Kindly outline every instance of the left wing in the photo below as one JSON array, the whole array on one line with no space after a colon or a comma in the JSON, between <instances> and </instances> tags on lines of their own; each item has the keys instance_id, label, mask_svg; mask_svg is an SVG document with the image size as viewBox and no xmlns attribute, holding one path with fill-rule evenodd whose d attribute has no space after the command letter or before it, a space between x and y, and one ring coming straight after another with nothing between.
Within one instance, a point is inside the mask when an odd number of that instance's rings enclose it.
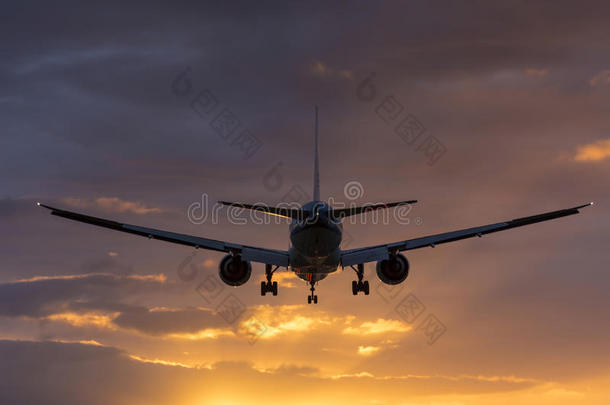
<instances>
[{"instance_id":1,"label":"left wing","mask_svg":"<svg viewBox=\"0 0 610 405\"><path fill-rule=\"evenodd\" d=\"M51 207L37 202L38 205L50 210L53 215L114 230L169 242L199 248L229 253L240 254L244 260L268 264L285 267L289 265L289 256L286 251L282 251L248 246L183 234L126 224Z\"/></svg>"},{"instance_id":2,"label":"left wing","mask_svg":"<svg viewBox=\"0 0 610 405\"><path fill-rule=\"evenodd\" d=\"M483 235L558 218L579 213L579 209L592 205L594 203L589 203L575 207L511 220L503 222L460 230L417 238L388 244L349 250L342 252L341 259L342 266L349 266L368 262L384 260L388 258L390 254L394 254L400 251L410 250L425 247L435 247L435 245Z\"/></svg>"}]
</instances>

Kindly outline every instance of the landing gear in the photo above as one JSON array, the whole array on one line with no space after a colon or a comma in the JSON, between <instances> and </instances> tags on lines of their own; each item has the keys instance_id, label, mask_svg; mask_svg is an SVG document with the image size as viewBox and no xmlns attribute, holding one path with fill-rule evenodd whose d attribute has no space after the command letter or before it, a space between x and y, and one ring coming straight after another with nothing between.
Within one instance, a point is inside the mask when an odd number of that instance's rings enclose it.
<instances>
[{"instance_id":1,"label":"landing gear","mask_svg":"<svg viewBox=\"0 0 610 405\"><path fill-rule=\"evenodd\" d=\"M370 290L369 288L369 284L368 280L363 282L364 272L364 264L358 264L356 268L350 266L356 273L358 277L358 281L352 281L352 291L353 295L357 295L361 290L365 295L369 295Z\"/></svg>"},{"instance_id":2,"label":"landing gear","mask_svg":"<svg viewBox=\"0 0 610 405\"><path fill-rule=\"evenodd\" d=\"M271 283L263 281L261 283L261 296L265 296L267 292L271 292L273 296L276 296L277 294L278 289L278 285L275 281Z\"/></svg>"},{"instance_id":3,"label":"landing gear","mask_svg":"<svg viewBox=\"0 0 610 405\"><path fill-rule=\"evenodd\" d=\"M317 295L314 294L315 288L315 282L311 280L310 285L311 286L310 289L311 293L308 297L308 304L311 304L313 301L314 305L318 303L318 299Z\"/></svg>"},{"instance_id":4,"label":"landing gear","mask_svg":"<svg viewBox=\"0 0 610 405\"><path fill-rule=\"evenodd\" d=\"M280 267L276 266L273 270L271 265L266 263L266 268L265 270L267 281L261 281L261 296L265 296L267 292L271 292L273 296L277 296L278 289L278 285L276 281L271 281L273 273Z\"/></svg>"}]
</instances>

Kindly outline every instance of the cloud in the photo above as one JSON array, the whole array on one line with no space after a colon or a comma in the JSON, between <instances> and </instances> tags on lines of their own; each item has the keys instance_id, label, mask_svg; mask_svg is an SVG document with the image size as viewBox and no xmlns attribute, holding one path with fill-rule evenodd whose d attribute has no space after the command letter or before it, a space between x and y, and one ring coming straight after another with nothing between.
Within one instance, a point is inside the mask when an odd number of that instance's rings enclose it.
<instances>
[{"instance_id":1,"label":"cloud","mask_svg":"<svg viewBox=\"0 0 610 405\"><path fill-rule=\"evenodd\" d=\"M70 197L65 197L62 201L71 206L77 208L89 208L93 207L101 209L107 212L118 213L128 212L143 215L154 213L161 213L164 211L159 208L146 206L143 203L123 200L117 197L99 197L92 200Z\"/></svg>"},{"instance_id":2,"label":"cloud","mask_svg":"<svg viewBox=\"0 0 610 405\"><path fill-rule=\"evenodd\" d=\"M113 314L87 313L64 312L49 315L43 318L44 320L64 322L76 327L93 326L99 328L112 329L116 329L113 321L119 314L118 312Z\"/></svg>"},{"instance_id":3,"label":"cloud","mask_svg":"<svg viewBox=\"0 0 610 405\"><path fill-rule=\"evenodd\" d=\"M313 312L309 311L305 313L303 311L305 307L302 305L281 305L277 306L261 305L252 308L252 315L240 323L240 332L246 335L253 333L252 328L261 325L264 330L260 334L260 338L264 339L268 339L283 335L302 336L304 332L312 332L322 326L327 326L332 324L332 319L326 312L319 310Z\"/></svg>"},{"instance_id":4,"label":"cloud","mask_svg":"<svg viewBox=\"0 0 610 405\"><path fill-rule=\"evenodd\" d=\"M351 80L353 77L352 71L345 69L337 69L329 66L320 60L315 60L310 66L310 73L316 77L327 78L338 78L347 80Z\"/></svg>"},{"instance_id":5,"label":"cloud","mask_svg":"<svg viewBox=\"0 0 610 405\"><path fill-rule=\"evenodd\" d=\"M22 317L49 322L63 323L78 328L91 327L110 330L119 330L168 339L187 340L215 339L221 336L235 336L223 318L213 311L205 308L175 308L159 307L147 308L126 303L137 296L161 291L167 282L165 275L120 275L102 274L38 276L9 283L0 284L0 315L8 317Z\"/></svg>"},{"instance_id":6,"label":"cloud","mask_svg":"<svg viewBox=\"0 0 610 405\"><path fill-rule=\"evenodd\" d=\"M159 337L182 340L192 340L213 339L222 336L233 336L234 334L228 327L226 321L214 311L204 308L151 308L131 307L121 313L114 319L114 323L121 328L134 330L140 333Z\"/></svg>"},{"instance_id":7,"label":"cloud","mask_svg":"<svg viewBox=\"0 0 610 405\"><path fill-rule=\"evenodd\" d=\"M348 326L343 331L344 334L353 335L371 335L391 333L404 333L410 331L412 327L397 320L379 318L373 322L369 321L363 322L358 326Z\"/></svg>"},{"instance_id":8,"label":"cloud","mask_svg":"<svg viewBox=\"0 0 610 405\"><path fill-rule=\"evenodd\" d=\"M548 74L549 70L548 68L526 68L525 70L524 68L524 73L526 76L539 78L540 77L544 77Z\"/></svg>"},{"instance_id":9,"label":"cloud","mask_svg":"<svg viewBox=\"0 0 610 405\"><path fill-rule=\"evenodd\" d=\"M278 271L273 274L273 281L277 281L281 288L296 288L297 286L293 281L301 281L295 273L291 271ZM258 279L258 281L266 281L266 276L263 274L261 274Z\"/></svg>"},{"instance_id":10,"label":"cloud","mask_svg":"<svg viewBox=\"0 0 610 405\"><path fill-rule=\"evenodd\" d=\"M21 341L1 340L0 353L4 365L0 369L0 403L37 403L69 405L83 403L98 405L110 403L123 404L131 403L162 404L212 403L219 402L257 403L253 398L264 396L270 385L275 386L274 395L278 402L289 402L295 398L307 397L309 402L322 403L333 397L336 401L357 404L369 403L373 391L376 398L392 403L434 395L451 394L455 400L457 395L471 395L475 393L495 393L497 398L506 399L506 391L515 391L530 387L539 387L556 399L563 386L502 376L386 375L379 375L365 370L340 373L329 376L321 376L316 368L286 363L270 368L255 368L251 363L225 361L210 363L189 364L166 358L149 357L112 347L86 343L50 341ZM490 403L488 397L484 403Z\"/></svg>"},{"instance_id":11,"label":"cloud","mask_svg":"<svg viewBox=\"0 0 610 405\"><path fill-rule=\"evenodd\" d=\"M606 69L608 70L602 70L589 80L589 82L590 86L595 87L599 86L610 85L610 69Z\"/></svg>"},{"instance_id":12,"label":"cloud","mask_svg":"<svg viewBox=\"0 0 610 405\"><path fill-rule=\"evenodd\" d=\"M364 356L369 356L373 354L374 354L380 350L380 347L376 346L359 346L358 349L358 354Z\"/></svg>"},{"instance_id":13,"label":"cloud","mask_svg":"<svg viewBox=\"0 0 610 405\"><path fill-rule=\"evenodd\" d=\"M580 162L598 162L610 157L610 139L599 140L599 141L581 146L579 146L573 160Z\"/></svg>"},{"instance_id":14,"label":"cloud","mask_svg":"<svg viewBox=\"0 0 610 405\"><path fill-rule=\"evenodd\" d=\"M130 354L129 358L136 361L144 363L162 365L166 366L179 367L190 369L212 369L212 365L192 365L174 361L163 360L159 359L150 359L144 358L136 355Z\"/></svg>"},{"instance_id":15,"label":"cloud","mask_svg":"<svg viewBox=\"0 0 610 405\"><path fill-rule=\"evenodd\" d=\"M64 316L57 315L59 320L79 322L74 318L70 318L74 313L113 312L124 310L130 306L121 303L122 299L160 291L166 288L166 278L164 274L146 275L91 274L40 276L0 284L0 316L13 317L21 316L41 319L54 314L64 314Z\"/></svg>"}]
</instances>

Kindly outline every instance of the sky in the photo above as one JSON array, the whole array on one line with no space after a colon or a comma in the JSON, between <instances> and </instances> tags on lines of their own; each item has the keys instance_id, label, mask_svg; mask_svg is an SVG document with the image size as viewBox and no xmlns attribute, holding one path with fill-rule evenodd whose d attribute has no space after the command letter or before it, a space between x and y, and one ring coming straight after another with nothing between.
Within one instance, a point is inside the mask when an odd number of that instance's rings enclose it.
<instances>
[{"instance_id":1,"label":"sky","mask_svg":"<svg viewBox=\"0 0 610 405\"><path fill-rule=\"evenodd\" d=\"M606 252L610 236L610 114L610 4L600 1L549 1L277 2L103 2L22 2L3 5L0 27L0 402L10 404L364 404L606 404L610 399L610 261ZM250 281L239 288L221 284L217 265L224 255L101 229L55 217L34 204L38 202L132 224L281 250L288 248L287 222L260 223L216 207L219 200L273 204L306 202L312 193L314 106L319 105L321 195L337 205L418 199L408 212L391 214L378 224L369 216L345 225L344 249L386 243L596 202L576 215L483 237L407 252L411 268L406 282L390 288L377 280L374 263L366 264L365 277L371 284L371 296L351 295L352 270L342 268L317 285L318 305L306 305L307 285L288 271L278 271L279 295L260 297L264 266L254 263Z\"/></svg>"}]
</instances>

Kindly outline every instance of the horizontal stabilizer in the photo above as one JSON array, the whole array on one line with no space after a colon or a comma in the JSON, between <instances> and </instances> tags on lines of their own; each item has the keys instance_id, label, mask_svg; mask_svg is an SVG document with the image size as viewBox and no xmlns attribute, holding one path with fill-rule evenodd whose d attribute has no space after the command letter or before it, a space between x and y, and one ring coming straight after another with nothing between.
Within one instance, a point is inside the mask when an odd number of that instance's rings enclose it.
<instances>
[{"instance_id":1,"label":"horizontal stabilizer","mask_svg":"<svg viewBox=\"0 0 610 405\"><path fill-rule=\"evenodd\" d=\"M266 214L278 216L288 218L295 219L299 219L303 217L302 210L296 208L280 207L271 207L264 204L250 204L230 202L222 201L218 202L224 205L246 209L259 211Z\"/></svg>"}]
</instances>

